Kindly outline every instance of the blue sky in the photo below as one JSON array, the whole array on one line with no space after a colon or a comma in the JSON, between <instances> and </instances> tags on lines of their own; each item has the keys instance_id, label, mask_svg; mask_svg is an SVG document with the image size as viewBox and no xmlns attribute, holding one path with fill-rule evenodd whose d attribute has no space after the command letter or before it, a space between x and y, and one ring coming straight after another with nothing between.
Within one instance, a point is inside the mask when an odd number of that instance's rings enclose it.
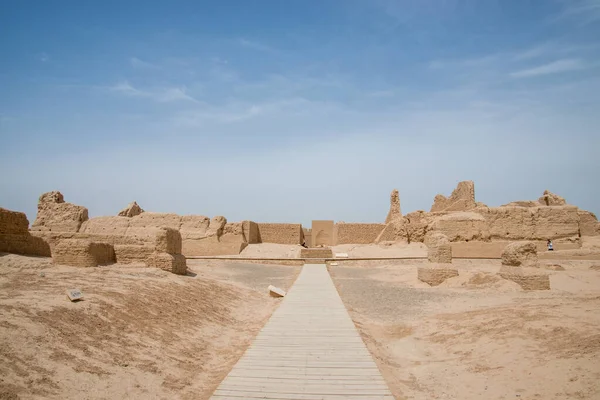
<instances>
[{"instance_id":1,"label":"blue sky","mask_svg":"<svg viewBox=\"0 0 600 400\"><path fill-rule=\"evenodd\" d=\"M364 0L166 1L51 2L5 0L0 3L0 206L26 212L31 223L35 217L37 198L43 192L60 189L69 201L88 207L91 216L113 215L133 199L147 210L185 214L224 215L231 221L244 220L309 223L313 218L352 222L384 221L392 188L399 188L403 211L428 210L436 193L449 194L459 180L475 180L477 199L493 207L515 200L536 199L547 188L576 205L600 214L600 112L600 0L541 1Z\"/></svg>"}]
</instances>

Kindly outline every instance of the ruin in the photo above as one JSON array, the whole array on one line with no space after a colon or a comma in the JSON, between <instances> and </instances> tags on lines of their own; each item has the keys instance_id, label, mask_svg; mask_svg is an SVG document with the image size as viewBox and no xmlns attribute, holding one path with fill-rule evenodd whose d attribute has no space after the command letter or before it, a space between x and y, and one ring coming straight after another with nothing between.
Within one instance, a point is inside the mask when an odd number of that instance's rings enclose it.
<instances>
[{"instance_id":1,"label":"ruin","mask_svg":"<svg viewBox=\"0 0 600 400\"><path fill-rule=\"evenodd\" d=\"M131 217L137 216L138 215L144 212L144 211L135 201L131 203L125 208L118 213L118 216Z\"/></svg>"},{"instance_id":2,"label":"ruin","mask_svg":"<svg viewBox=\"0 0 600 400\"><path fill-rule=\"evenodd\" d=\"M507 245L502 254L502 265L498 274L504 279L510 280L518 284L524 290L550 290L550 282L549 275L530 269L538 267L538 258L536 244L530 241L516 242Z\"/></svg>"},{"instance_id":3,"label":"ruin","mask_svg":"<svg viewBox=\"0 0 600 400\"><path fill-rule=\"evenodd\" d=\"M45 256L49 257L51 255L50 246L46 241L41 238L36 237L30 234L29 229L29 222L25 214L21 212L11 211L0 207L0 252L4 252L27 255L40 256Z\"/></svg>"},{"instance_id":4,"label":"ruin","mask_svg":"<svg viewBox=\"0 0 600 400\"><path fill-rule=\"evenodd\" d=\"M447 236L439 232L432 232L426 236L425 240L428 250L428 260L430 265L426 267L419 267L417 270L417 276L419 280L433 286L438 286L446 280L459 275L457 269L448 267L452 262L452 248Z\"/></svg>"},{"instance_id":5,"label":"ruin","mask_svg":"<svg viewBox=\"0 0 600 400\"><path fill-rule=\"evenodd\" d=\"M182 240L181 235L177 229L163 227L156 231L154 243L154 251L146 259L146 266L157 268L180 275L185 275L187 272L186 258L181 254L182 246Z\"/></svg>"},{"instance_id":6,"label":"ruin","mask_svg":"<svg viewBox=\"0 0 600 400\"><path fill-rule=\"evenodd\" d=\"M470 181L459 182L450 196L436 195L430 212L416 211L403 215L400 208L400 194L395 188L390 195L390 207L384 222L364 223L348 223L329 220L314 220L311 229L303 229L302 224L286 223L270 223L250 221L230 222L225 216L183 215L144 211L135 201L114 216L88 218L88 211L85 207L66 202L62 193L55 191L42 194L39 198L37 217L29 230L25 214L2 209L0 213L0 250L16 253L49 256L53 247L62 241L72 239L83 239L96 243L107 243L113 247L117 263L144 263L155 251L155 237L163 227L178 231L181 236L181 248L177 254L189 257L205 257L239 255L248 245L263 243L300 245L306 242L309 247L327 247L348 244L409 243L419 242L427 244L427 238L437 233L446 236L447 242L442 247L429 247L430 258L441 260L451 247L450 257L500 258L506 246L511 242L531 241L538 250L544 250L546 239L552 239L557 250L576 250L582 246L582 237L600 236L600 224L594 214L567 203L565 199L546 190L538 200L512 202L499 207L490 207L476 201L474 183Z\"/></svg>"},{"instance_id":7,"label":"ruin","mask_svg":"<svg viewBox=\"0 0 600 400\"><path fill-rule=\"evenodd\" d=\"M114 250L112 245L105 243L98 243L83 239L66 239L59 242L52 250L52 255L53 263L63 265L82 267L96 267L100 265L106 265L114 263L116 260Z\"/></svg>"},{"instance_id":8,"label":"ruin","mask_svg":"<svg viewBox=\"0 0 600 400\"><path fill-rule=\"evenodd\" d=\"M397 189L394 189L390 195L390 208L387 215L385 222L387 224L402 217L399 193Z\"/></svg>"},{"instance_id":9,"label":"ruin","mask_svg":"<svg viewBox=\"0 0 600 400\"><path fill-rule=\"evenodd\" d=\"M430 212L457 211L467 211L476 208L478 205L475 200L475 190L473 181L461 181L457 187L448 198L440 194L436 195L434 199L434 203L431 208Z\"/></svg>"}]
</instances>

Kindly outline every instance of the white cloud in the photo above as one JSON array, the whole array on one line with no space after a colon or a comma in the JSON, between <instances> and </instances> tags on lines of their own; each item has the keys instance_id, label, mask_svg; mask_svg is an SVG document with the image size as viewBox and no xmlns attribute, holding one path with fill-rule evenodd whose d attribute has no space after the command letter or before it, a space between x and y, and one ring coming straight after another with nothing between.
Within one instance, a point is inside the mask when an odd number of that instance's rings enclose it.
<instances>
[{"instance_id":1,"label":"white cloud","mask_svg":"<svg viewBox=\"0 0 600 400\"><path fill-rule=\"evenodd\" d=\"M109 88L110 91L114 92L128 96L139 97L151 97L150 93L139 90L134 88L129 82L125 81L117 84Z\"/></svg>"},{"instance_id":2,"label":"white cloud","mask_svg":"<svg viewBox=\"0 0 600 400\"><path fill-rule=\"evenodd\" d=\"M109 91L132 97L137 97L148 98L158 102L190 101L192 102L199 103L196 99L186 93L186 87L173 87L161 88L150 90L145 90L137 89L128 82L124 81L109 88Z\"/></svg>"},{"instance_id":3,"label":"white cloud","mask_svg":"<svg viewBox=\"0 0 600 400\"><path fill-rule=\"evenodd\" d=\"M555 20L560 20L569 19L578 21L582 25L586 25L598 22L600 22L600 0L566 0L564 11Z\"/></svg>"},{"instance_id":4,"label":"white cloud","mask_svg":"<svg viewBox=\"0 0 600 400\"><path fill-rule=\"evenodd\" d=\"M265 44L258 42L242 38L238 40L238 43L243 47L263 52L273 52L276 50L275 49Z\"/></svg>"},{"instance_id":5,"label":"white cloud","mask_svg":"<svg viewBox=\"0 0 600 400\"><path fill-rule=\"evenodd\" d=\"M39 60L42 62L46 62L50 60L50 56L47 53L43 52L39 54Z\"/></svg>"},{"instance_id":6,"label":"white cloud","mask_svg":"<svg viewBox=\"0 0 600 400\"><path fill-rule=\"evenodd\" d=\"M160 66L147 62L135 57L131 57L130 59L130 63L133 68L144 69L160 69Z\"/></svg>"},{"instance_id":7,"label":"white cloud","mask_svg":"<svg viewBox=\"0 0 600 400\"><path fill-rule=\"evenodd\" d=\"M519 78L534 77L536 76L552 74L583 69L587 66L579 59L563 59L547 63L547 64L528 69L518 71L510 73L510 77Z\"/></svg>"},{"instance_id":8,"label":"white cloud","mask_svg":"<svg viewBox=\"0 0 600 400\"><path fill-rule=\"evenodd\" d=\"M167 102L181 100L185 100L195 102L199 101L187 94L185 88L167 88L161 93L155 95L157 101L163 102Z\"/></svg>"}]
</instances>

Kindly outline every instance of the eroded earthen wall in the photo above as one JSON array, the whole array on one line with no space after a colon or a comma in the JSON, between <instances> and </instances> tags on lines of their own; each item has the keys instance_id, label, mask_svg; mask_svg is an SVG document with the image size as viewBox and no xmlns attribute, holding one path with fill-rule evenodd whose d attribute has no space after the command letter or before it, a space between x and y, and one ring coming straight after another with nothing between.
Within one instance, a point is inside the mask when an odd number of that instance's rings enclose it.
<instances>
[{"instance_id":1,"label":"eroded earthen wall","mask_svg":"<svg viewBox=\"0 0 600 400\"><path fill-rule=\"evenodd\" d=\"M0 252L4 252L25 255L50 256L50 246L44 239L37 237L31 235L28 230L29 223L25 213L0 208Z\"/></svg>"},{"instance_id":2,"label":"eroded earthen wall","mask_svg":"<svg viewBox=\"0 0 600 400\"><path fill-rule=\"evenodd\" d=\"M260 240L261 243L293 244L301 244L303 239L302 224L270 223L258 223L258 228Z\"/></svg>"},{"instance_id":3,"label":"eroded earthen wall","mask_svg":"<svg viewBox=\"0 0 600 400\"><path fill-rule=\"evenodd\" d=\"M334 235L336 239L335 244L365 244L374 243L380 234L386 226L385 224L375 223L337 223L334 228L335 231Z\"/></svg>"}]
</instances>

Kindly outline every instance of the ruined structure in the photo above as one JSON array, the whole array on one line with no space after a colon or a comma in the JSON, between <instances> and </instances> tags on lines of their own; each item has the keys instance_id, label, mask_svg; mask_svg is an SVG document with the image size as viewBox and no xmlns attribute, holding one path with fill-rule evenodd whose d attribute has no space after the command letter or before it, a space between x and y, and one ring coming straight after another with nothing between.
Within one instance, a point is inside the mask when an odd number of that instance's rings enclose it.
<instances>
[{"instance_id":1,"label":"ruined structure","mask_svg":"<svg viewBox=\"0 0 600 400\"><path fill-rule=\"evenodd\" d=\"M425 240L428 250L428 260L430 265L426 267L418 267L417 274L419 280L433 286L437 286L442 283L447 279L458 276L458 270L450 267L452 260L452 248L447 236L439 232L432 232L426 236Z\"/></svg>"},{"instance_id":2,"label":"ruined structure","mask_svg":"<svg viewBox=\"0 0 600 400\"><path fill-rule=\"evenodd\" d=\"M546 190L538 201L516 201L500 207L490 207L475 201L473 181L460 182L450 197L437 195L431 212L415 211L387 224L374 242L392 241L423 242L428 232L440 232L446 235L451 242L454 256L469 257L499 258L505 246L511 241L531 240L535 242L538 249L543 249L547 239L552 239L560 249L575 249L581 247L581 236L595 236L600 234L600 225L595 215L566 203L565 199Z\"/></svg>"},{"instance_id":3,"label":"ruined structure","mask_svg":"<svg viewBox=\"0 0 600 400\"><path fill-rule=\"evenodd\" d=\"M311 233L312 237L312 247L327 246L333 245L334 241L334 221L330 220L313 220L312 223Z\"/></svg>"},{"instance_id":4,"label":"ruined structure","mask_svg":"<svg viewBox=\"0 0 600 400\"><path fill-rule=\"evenodd\" d=\"M185 275L187 272L186 258L181 254L182 246L182 237L178 230L171 228L163 228L158 229L155 235L154 252L146 258L146 266L158 268L180 275Z\"/></svg>"},{"instance_id":5,"label":"ruined structure","mask_svg":"<svg viewBox=\"0 0 600 400\"><path fill-rule=\"evenodd\" d=\"M0 207L0 252L4 252L27 255L42 256L51 256L49 244L42 239L31 235L29 231L29 222L25 214L21 212L11 211Z\"/></svg>"},{"instance_id":6,"label":"ruined structure","mask_svg":"<svg viewBox=\"0 0 600 400\"><path fill-rule=\"evenodd\" d=\"M447 236L439 232L435 232L427 236L425 243L428 249L428 261L434 263L452 263L452 248L449 241Z\"/></svg>"},{"instance_id":7,"label":"ruined structure","mask_svg":"<svg viewBox=\"0 0 600 400\"><path fill-rule=\"evenodd\" d=\"M84 239L66 239L60 241L52 250L52 259L55 264L82 267L96 267L100 265L106 265L114 263L116 260L113 246L107 243L99 243Z\"/></svg>"},{"instance_id":8,"label":"ruined structure","mask_svg":"<svg viewBox=\"0 0 600 400\"><path fill-rule=\"evenodd\" d=\"M502 278L515 282L525 290L550 290L550 284L549 275L531 269L538 266L538 260L536 244L529 241L523 242L515 242L507 245L502 254L502 265L499 274Z\"/></svg>"},{"instance_id":9,"label":"ruined structure","mask_svg":"<svg viewBox=\"0 0 600 400\"><path fill-rule=\"evenodd\" d=\"M131 203L125 208L118 213L118 216L131 217L137 216L138 215L144 212L144 211L135 201Z\"/></svg>"},{"instance_id":10,"label":"ruined structure","mask_svg":"<svg viewBox=\"0 0 600 400\"><path fill-rule=\"evenodd\" d=\"M400 202L399 193L397 189L395 189L391 192L390 199L390 208L387 215L385 222L387 224L402 217Z\"/></svg>"},{"instance_id":11,"label":"ruined structure","mask_svg":"<svg viewBox=\"0 0 600 400\"><path fill-rule=\"evenodd\" d=\"M435 233L443 234L447 238L454 257L499 258L510 241L533 241L538 250L545 248L546 239L552 239L557 250L580 249L583 237L600 235L600 224L594 214L567 203L563 198L546 190L538 200L513 202L500 207L489 207L476 201L473 181L459 182L450 196L437 195L430 212L415 211L402 216L398 190L393 190L390 196L390 206L385 223L349 223L329 221L314 221L311 230L303 230L302 224L272 223L257 223L252 221L230 222L223 216L181 215L170 213L145 212L136 202L131 203L116 216L89 218L87 208L64 202L64 196L58 191L45 193L39 197L37 218L28 232L28 222L24 214L3 210L0 214L0 250L24 254L49 255L53 246L66 239L81 239L113 245L117 263L144 263L155 251L155 238L160 229L167 228L179 231L182 243L180 254L190 257L201 256L237 255L249 244L268 243L299 245L304 242L306 231L311 247L390 242L425 242L427 237Z\"/></svg>"},{"instance_id":12,"label":"ruined structure","mask_svg":"<svg viewBox=\"0 0 600 400\"><path fill-rule=\"evenodd\" d=\"M62 194L57 191L43 193L38 200L38 210L37 217L30 230L36 231L71 232L77 232L83 223L88 220L88 212L87 208L70 203L66 203Z\"/></svg>"},{"instance_id":13,"label":"ruined structure","mask_svg":"<svg viewBox=\"0 0 600 400\"><path fill-rule=\"evenodd\" d=\"M431 208L430 212L457 211L466 211L471 210L477 207L477 204L475 200L475 190L473 181L464 181L459 183L457 187L448 198L440 194L436 195L434 199L434 203Z\"/></svg>"},{"instance_id":14,"label":"ruined structure","mask_svg":"<svg viewBox=\"0 0 600 400\"><path fill-rule=\"evenodd\" d=\"M502 265L516 267L537 267L538 260L536 244L530 241L526 241L524 242L513 242L506 246L502 254L501 261L502 259Z\"/></svg>"}]
</instances>

